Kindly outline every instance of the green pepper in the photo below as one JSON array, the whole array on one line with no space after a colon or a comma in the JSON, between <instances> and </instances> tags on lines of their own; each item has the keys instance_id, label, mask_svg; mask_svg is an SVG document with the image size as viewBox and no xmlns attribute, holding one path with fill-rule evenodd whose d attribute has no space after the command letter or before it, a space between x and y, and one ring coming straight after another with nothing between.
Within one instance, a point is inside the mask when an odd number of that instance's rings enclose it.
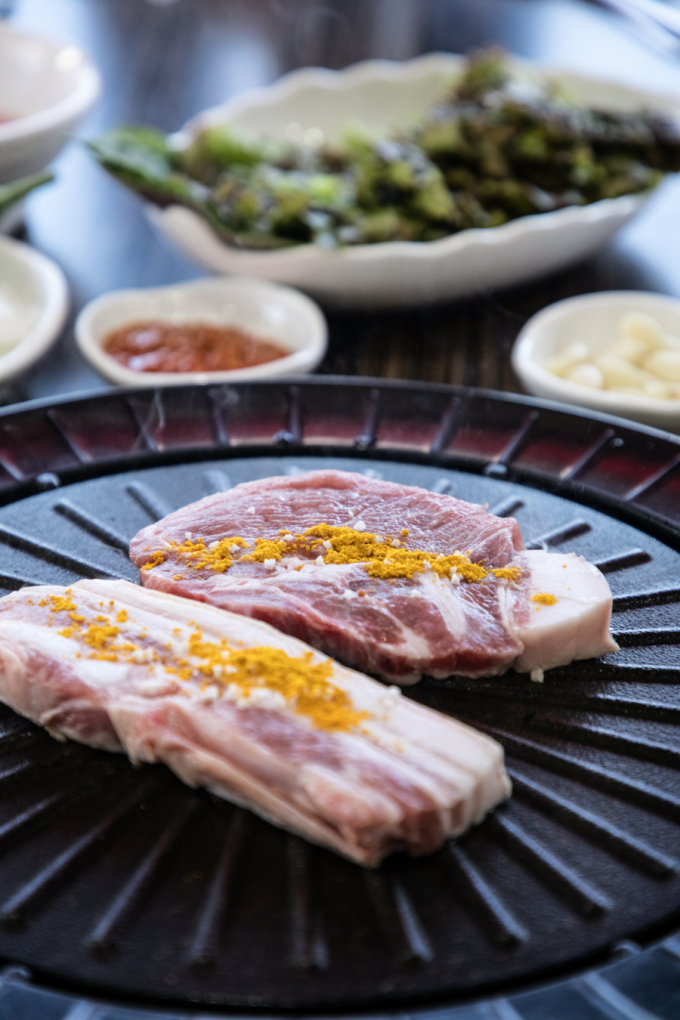
<instances>
[{"instance_id":1,"label":"green pepper","mask_svg":"<svg viewBox=\"0 0 680 1020\"><path fill-rule=\"evenodd\" d=\"M41 186L54 180L54 174L49 171L44 171L28 176L6 184L0 185L0 215L2 215L13 205L32 191Z\"/></svg>"}]
</instances>

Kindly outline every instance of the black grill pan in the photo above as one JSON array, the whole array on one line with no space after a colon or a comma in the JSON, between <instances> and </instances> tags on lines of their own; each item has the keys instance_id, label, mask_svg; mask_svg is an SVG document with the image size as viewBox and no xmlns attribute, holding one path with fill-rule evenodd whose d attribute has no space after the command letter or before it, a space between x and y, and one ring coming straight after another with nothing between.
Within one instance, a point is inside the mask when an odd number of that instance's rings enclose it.
<instances>
[{"instance_id":1,"label":"black grill pan","mask_svg":"<svg viewBox=\"0 0 680 1020\"><path fill-rule=\"evenodd\" d=\"M188 790L163 767L132 768L122 757L56 741L3 708L0 717L0 956L54 987L154 1004L166 1000L208 1008L321 1010L451 1001L519 987L608 958L622 946L656 939L680 926L680 500L680 444L670 437L513 398L409 384L312 382L119 394L24 409L0 417L0 585L5 592L29 583L67 583L81 576L137 577L124 551L137 529L180 505L246 480L331 464L485 503L497 514L518 516L527 544L583 554L607 572L615 597L614 629L622 649L617 655L552 671L540 685L512 673L496 680L424 680L407 694L491 733L505 745L516 795L480 826L426 860L395 856L374 872L365 871L205 794ZM573 993L595 1006L612 984L595 973ZM629 995L613 990L616 1009Z\"/></svg>"}]
</instances>

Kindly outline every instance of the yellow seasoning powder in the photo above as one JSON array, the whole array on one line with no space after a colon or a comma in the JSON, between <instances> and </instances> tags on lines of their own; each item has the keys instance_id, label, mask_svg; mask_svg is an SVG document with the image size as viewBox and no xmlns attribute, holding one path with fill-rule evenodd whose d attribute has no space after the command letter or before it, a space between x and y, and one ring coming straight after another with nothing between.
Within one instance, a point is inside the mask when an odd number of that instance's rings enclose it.
<instances>
[{"instance_id":1,"label":"yellow seasoning powder","mask_svg":"<svg viewBox=\"0 0 680 1020\"><path fill-rule=\"evenodd\" d=\"M50 604L51 612L55 613L62 612L73 612L77 611L77 606L72 597L71 589L67 589L63 596L50 595L49 600L43 599L40 603L41 607Z\"/></svg>"},{"instance_id":2,"label":"yellow seasoning powder","mask_svg":"<svg viewBox=\"0 0 680 1020\"><path fill-rule=\"evenodd\" d=\"M240 650L230 649L225 642L218 643L205 641L201 632L197 631L189 636L189 655L198 661L197 671L205 676L207 683L219 683L226 687L234 684L240 689L242 697L248 700L255 690L264 689L280 694L294 711L308 717L316 728L332 731L348 731L369 717L369 713L357 710L346 692L331 682L333 663L327 659L314 664L312 651L297 657L290 656L283 650L264 646Z\"/></svg>"},{"instance_id":3,"label":"yellow seasoning powder","mask_svg":"<svg viewBox=\"0 0 680 1020\"><path fill-rule=\"evenodd\" d=\"M516 582L520 580L522 576L522 570L517 566L510 566L508 567L492 569L492 573L496 578Z\"/></svg>"},{"instance_id":4,"label":"yellow seasoning powder","mask_svg":"<svg viewBox=\"0 0 680 1020\"><path fill-rule=\"evenodd\" d=\"M141 569L147 571L152 569L153 567L158 566L165 561L165 553L161 550L157 550L152 553L146 563L142 565Z\"/></svg>"},{"instance_id":5,"label":"yellow seasoning powder","mask_svg":"<svg viewBox=\"0 0 680 1020\"><path fill-rule=\"evenodd\" d=\"M314 662L314 653L310 651L300 656L291 656L282 650L264 646L239 650L229 647L224 639L218 643L204 640L202 632L198 628L188 637L188 659L179 659L173 655L173 644L168 642L164 652L151 651L150 659L181 681L199 681L202 687L219 684L225 692L235 684L246 706L256 690L266 690L280 694L281 704L308 718L316 728L331 731L349 731L370 717L370 713L356 709L349 695L332 681L333 664L330 659ZM63 596L51 596L40 603L54 612L65 613L73 623L57 633L90 649L89 659L138 664L139 647L121 635L121 627L111 623L109 617L99 614L89 621L81 614L69 591ZM131 623L127 610L121 609L115 614L117 623ZM178 640L181 636L181 628L175 628L173 634ZM253 706L257 708L258 698L252 697ZM139 633L138 638L146 638L146 633Z\"/></svg>"},{"instance_id":6,"label":"yellow seasoning powder","mask_svg":"<svg viewBox=\"0 0 680 1020\"><path fill-rule=\"evenodd\" d=\"M324 564L340 564L363 563L369 576L381 579L412 578L415 574L430 571L443 578L455 572L463 580L471 583L484 580L490 573L482 564L472 563L468 555L457 551L452 554L437 554L429 551L395 548L391 539L385 540L372 533L359 532L352 528L322 523L294 536L287 532L282 539L256 538L253 551L241 556L240 562L252 562L279 561L283 556L302 553L319 555Z\"/></svg>"},{"instance_id":7,"label":"yellow seasoning powder","mask_svg":"<svg viewBox=\"0 0 680 1020\"><path fill-rule=\"evenodd\" d=\"M207 568L218 573L225 573L233 564L233 554L239 550L249 547L249 543L242 538L237 536L223 538L207 545L202 537L195 539L187 539L181 543L171 543L166 551L160 550L153 553L141 569L148 570L164 562L170 554L188 561L191 569L197 570ZM173 579L182 579L180 575Z\"/></svg>"},{"instance_id":8,"label":"yellow seasoning powder","mask_svg":"<svg viewBox=\"0 0 680 1020\"><path fill-rule=\"evenodd\" d=\"M189 538L181 543L170 543L167 549L154 551L141 569L148 570L172 557L181 560L194 570L206 569L223 574L237 562L250 562L271 565L287 556L302 555L323 564L364 564L366 573L371 577L393 581L399 578L412 578L417 574L430 572L441 578L456 577L468 583L482 582L491 574L500 580L516 582L523 576L518 566L489 569L482 564L472 562L468 553L459 551L449 554L406 548L390 535L383 537L349 527L321 523L297 534L282 530L277 538L257 537L252 545L240 536L226 537L206 545L205 538ZM408 529L403 528L400 533L403 539L408 537ZM173 575L175 580L183 579L180 573Z\"/></svg>"},{"instance_id":9,"label":"yellow seasoning powder","mask_svg":"<svg viewBox=\"0 0 680 1020\"><path fill-rule=\"evenodd\" d=\"M538 593L531 596L531 601L540 605L544 605L546 606L555 604L559 600L554 595L547 593Z\"/></svg>"}]
</instances>

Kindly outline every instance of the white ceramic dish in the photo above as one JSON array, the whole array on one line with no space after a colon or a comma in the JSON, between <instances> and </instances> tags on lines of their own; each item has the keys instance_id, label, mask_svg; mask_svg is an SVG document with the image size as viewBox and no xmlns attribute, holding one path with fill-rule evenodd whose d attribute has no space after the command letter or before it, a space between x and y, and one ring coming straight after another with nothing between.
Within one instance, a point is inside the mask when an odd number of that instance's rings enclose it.
<instances>
[{"instance_id":1,"label":"white ceramic dish","mask_svg":"<svg viewBox=\"0 0 680 1020\"><path fill-rule=\"evenodd\" d=\"M214 278L157 288L112 292L92 301L82 310L75 324L76 339L82 353L103 376L116 384L141 386L231 382L306 373L317 367L324 355L327 343L327 326L322 313L313 301L293 289L264 281L241 278ZM145 320L159 320L179 324L197 322L221 326L234 326L290 349L290 355L256 366L235 370L205 373L182 373L136 372L125 367L105 353L101 345L108 333L126 324Z\"/></svg>"},{"instance_id":2,"label":"white ceramic dish","mask_svg":"<svg viewBox=\"0 0 680 1020\"><path fill-rule=\"evenodd\" d=\"M76 125L98 96L100 87L99 74L80 49L72 45L59 43L16 30L9 24L0 22L0 114L16 118L0 124L0 184L42 170L64 146Z\"/></svg>"},{"instance_id":3,"label":"white ceramic dish","mask_svg":"<svg viewBox=\"0 0 680 1020\"><path fill-rule=\"evenodd\" d=\"M5 382L25 371L45 353L62 329L68 308L68 289L63 273L56 264L27 245L7 237L0 237L0 381ZM16 339L10 343L11 335Z\"/></svg>"},{"instance_id":4,"label":"white ceramic dish","mask_svg":"<svg viewBox=\"0 0 680 1020\"><path fill-rule=\"evenodd\" d=\"M648 195L624 197L522 218L496 228L467 230L433 242L389 242L328 251L309 245L269 252L239 251L222 243L198 214L179 206L149 207L150 218L170 240L198 264L216 273L239 273L280 281L303 289L323 303L351 307L390 307L455 298L486 289L516 284L557 269L594 251L641 208ZM230 122L254 133L276 137L302 136L312 128L333 140L347 123L357 120L385 132L414 122L443 94L462 67L462 57L434 53L403 63L368 61L338 72L312 68L293 72L268 88L252 91L192 119L174 138L178 148L187 144L205 126ZM607 108L631 110L649 107L676 116L680 101L629 89L620 85L512 59L518 73L559 80L576 101Z\"/></svg>"},{"instance_id":5,"label":"white ceramic dish","mask_svg":"<svg viewBox=\"0 0 680 1020\"><path fill-rule=\"evenodd\" d=\"M654 293L630 291L613 291L590 294L567 299L549 306L530 319L519 334L512 353L513 366L525 389L531 394L627 418L673 432L680 432L680 400L659 400L649 397L590 389L561 378L544 368L542 363L575 341L583 341L594 352L617 339L621 317L630 312L642 312L651 316L670 334L680 337L680 300Z\"/></svg>"}]
</instances>

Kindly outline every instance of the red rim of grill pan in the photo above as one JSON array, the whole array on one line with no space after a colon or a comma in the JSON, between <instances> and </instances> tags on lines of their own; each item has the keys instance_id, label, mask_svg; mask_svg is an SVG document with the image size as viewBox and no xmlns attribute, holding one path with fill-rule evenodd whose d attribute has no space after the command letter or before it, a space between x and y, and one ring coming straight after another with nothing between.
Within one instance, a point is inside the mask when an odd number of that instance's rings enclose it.
<instances>
[{"instance_id":1,"label":"red rim of grill pan","mask_svg":"<svg viewBox=\"0 0 680 1020\"><path fill-rule=\"evenodd\" d=\"M505 744L515 797L482 824L428 859L412 860L397 855L370 873L202 792L188 790L162 766L133 769L123 757L55 741L5 708L0 710L0 953L0 1017L60 1018L98 998L120 1003L100 1015L188 1016L193 1009L223 1013L302 1011L433 1009L466 1020L492 1016L665 1018L680 1013L680 830L680 439L520 397L422 384L323 378L287 382L108 393L0 411L0 589L7 592L28 583L68 583L83 575L137 578L125 551L137 528L183 504L248 479L331 464L489 504L496 514L518 516L527 545L581 553L606 571L615 596L614 629L622 650L613 656L552 671L541 686L512 673L495 680L424 680L407 694L491 733Z\"/></svg>"}]
</instances>

